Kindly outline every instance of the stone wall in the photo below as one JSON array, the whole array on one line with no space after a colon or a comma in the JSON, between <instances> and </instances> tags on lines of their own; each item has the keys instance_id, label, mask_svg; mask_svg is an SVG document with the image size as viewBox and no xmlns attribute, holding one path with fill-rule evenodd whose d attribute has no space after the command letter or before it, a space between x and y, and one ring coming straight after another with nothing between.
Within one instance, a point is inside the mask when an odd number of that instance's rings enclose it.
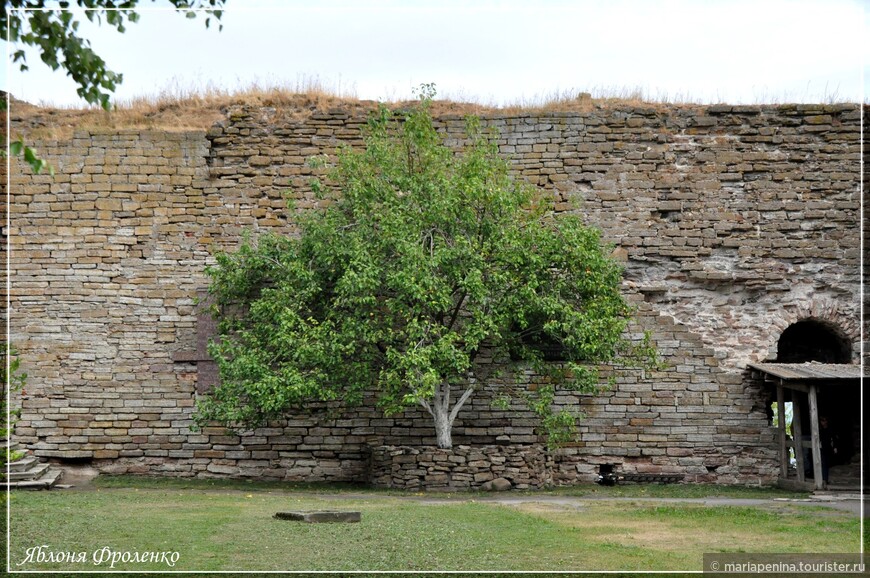
<instances>
[{"instance_id":1,"label":"stone wall","mask_svg":"<svg viewBox=\"0 0 870 578\"><path fill-rule=\"evenodd\" d=\"M870 287L870 244L870 198L867 194L868 183L870 183L870 133L868 129L870 118L870 107L864 105L862 109L863 143L863 196L862 200L863 232L863 244L862 248L863 262L863 273L864 290L862 308L863 332L863 362L865 367L870 367L870 291L866 288ZM862 431L863 464L870 463L870 427L864 427ZM870 415L870 396L862 394L862 416Z\"/></svg>"},{"instance_id":2,"label":"stone wall","mask_svg":"<svg viewBox=\"0 0 870 578\"><path fill-rule=\"evenodd\" d=\"M7 238L8 231L7 222L7 203L3 201L0 211L0 268L2 268L2 273L0 273L0 300L3 304L1 308L0 321L6 328L7 314L7 273L8 269ZM2 162L0 168L0 193L6 200L8 179L7 168L7 162ZM4 127L1 132L5 139L6 128L7 110L0 110L0 121ZM6 94L0 91L0 98L6 99ZM3 386L5 396L5 383Z\"/></svg>"},{"instance_id":3,"label":"stone wall","mask_svg":"<svg viewBox=\"0 0 870 578\"><path fill-rule=\"evenodd\" d=\"M868 202L867 187L870 182L870 131L865 128L863 135L863 181L864 185L863 208L863 227L864 231L862 253L864 258L863 279L865 288L870 286L870 267L868 267L870 254L870 202ZM865 365L870 365L870 314L870 292L865 289L862 316L864 323L864 344L863 348ZM862 106L862 125L867 128L870 121L870 107Z\"/></svg>"},{"instance_id":4,"label":"stone wall","mask_svg":"<svg viewBox=\"0 0 870 578\"><path fill-rule=\"evenodd\" d=\"M493 480L502 478L510 482L512 489L540 489L552 485L552 467L553 459L545 446L537 445L520 445L454 446L451 450L440 449L436 447L383 446L372 448L369 482L375 487L415 490L423 489L436 490L452 490L487 489Z\"/></svg>"},{"instance_id":5,"label":"stone wall","mask_svg":"<svg viewBox=\"0 0 870 578\"><path fill-rule=\"evenodd\" d=\"M578 441L554 455L553 482L591 481L599 463L614 463L627 472L684 473L689 481L768 483L776 474L775 443L767 412L771 394L745 372L746 362L775 358L778 336L791 322L814 317L836 327L859 350L859 106L853 105L714 106L706 107L615 107L590 111L486 116L483 123L498 130L500 151L511 156L515 173L551 195L559 212L579 212L601 229L626 267L625 292L638 308L637 332L649 330L668 368L657 372L619 371L614 389L595 396L560 395L556 402L587 413ZM358 145L365 116L342 109L303 111L238 106L207 132L172 133L135 130L78 130L70 141L37 143L57 171L54 178L12 165L12 338L21 351L30 380L17 435L41 457L91 460L104 471L199 476L255 476L293 480L364 480L370 446L434 444L429 417L416 410L388 419L371 409L348 411L338 405L312 404L311 412L238 436L216 427L193 433L189 430L197 385L204 386L214 372L202 354L203 324L194 300L207 283L204 270L218 251L236 248L244 231L294 231L295 212L285 210L285 195L303 212L319 205L307 184L315 172L305 161L314 154L332 154L340 144ZM534 416L518 406L507 412L493 409L485 391L460 412L453 437L458 445L524 445L541 443ZM464 122L459 116L441 116L439 126L453 143L462 137Z\"/></svg>"}]
</instances>

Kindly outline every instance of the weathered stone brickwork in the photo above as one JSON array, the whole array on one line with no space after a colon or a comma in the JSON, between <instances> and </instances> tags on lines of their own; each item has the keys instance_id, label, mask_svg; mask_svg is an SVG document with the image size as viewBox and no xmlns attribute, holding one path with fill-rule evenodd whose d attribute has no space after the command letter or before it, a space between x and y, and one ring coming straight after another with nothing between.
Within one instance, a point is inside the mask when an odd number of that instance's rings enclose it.
<instances>
[{"instance_id":1,"label":"weathered stone brickwork","mask_svg":"<svg viewBox=\"0 0 870 578\"><path fill-rule=\"evenodd\" d=\"M8 268L7 239L8 230L7 225L7 203L4 201L0 210L0 268L2 268L0 275L0 300L2 303L0 321L5 327L8 313L6 306L7 300L7 272ZM7 193L7 185L8 181L7 168L7 163L4 162L0 168L0 192L5 200ZM3 127L2 134L5 139L5 130L7 118L7 111L3 109L0 113L0 121ZM5 93L0 93L0 97L6 98ZM4 386L3 384L5 396L5 383Z\"/></svg>"},{"instance_id":2,"label":"weathered stone brickwork","mask_svg":"<svg viewBox=\"0 0 870 578\"><path fill-rule=\"evenodd\" d=\"M626 472L683 473L688 481L765 484L776 478L776 447L768 416L770 394L745 371L746 362L775 358L778 335L793 322L813 317L836 328L859 351L859 194L860 108L853 105L715 106L703 107L616 107L591 111L486 116L483 123L497 130L500 150L511 157L516 174L547 191L559 212L577 211L600 228L627 269L624 290L638 308L637 332L649 329L667 367L659 372L619 371L614 389L595 396L560 395L557 402L586 412L579 440L553 454L552 481L558 484L592 480L600 463L613 463ZM236 248L244 231L280 230L293 234L295 212L284 209L287 195L299 212L319 205L309 186L309 156L334 153L338 145L359 145L365 117L339 109L308 112L238 106L207 132L152 132L140 130L79 130L70 141L37 143L56 170L54 178L12 166L12 335L30 378L17 435L41 457L92 460L103 471L195 476L254 476L292 480L366 480L372 446L434 444L429 418L417 410L389 419L368 408L346 412L339 406L314 404L312 413L237 436L218 428L189 432L197 384L204 385L210 370L202 357L195 297L207 285L204 269L218 251ZM464 446L540 444L533 414L494 410L485 391L461 411L453 439ZM460 117L440 117L439 126L452 142L462 138L464 122Z\"/></svg>"},{"instance_id":3,"label":"weathered stone brickwork","mask_svg":"<svg viewBox=\"0 0 870 578\"><path fill-rule=\"evenodd\" d=\"M416 490L424 489L447 490L462 490L486 488L494 480L501 478L508 480L515 489L541 489L552 484L552 457L544 445L495 445L471 447L460 445L448 450L430 446L416 447L379 446L372 449L370 483L376 487Z\"/></svg>"},{"instance_id":4,"label":"weathered stone brickwork","mask_svg":"<svg viewBox=\"0 0 870 578\"><path fill-rule=\"evenodd\" d=\"M865 290L870 284L870 272L867 265L870 261L870 232L870 202L868 202L867 185L870 181L870 133L867 129L870 118L870 107L862 106L862 123L865 128L863 136L863 182L864 186L863 195L863 228L864 232L862 252L864 257L864 266L862 272L865 289L862 316L864 323L864 344L863 348L865 366L870 364L870 317L868 313L870 309L870 291ZM870 400L864 402L870 406ZM870 428L868 428L868 436L870 436Z\"/></svg>"}]
</instances>

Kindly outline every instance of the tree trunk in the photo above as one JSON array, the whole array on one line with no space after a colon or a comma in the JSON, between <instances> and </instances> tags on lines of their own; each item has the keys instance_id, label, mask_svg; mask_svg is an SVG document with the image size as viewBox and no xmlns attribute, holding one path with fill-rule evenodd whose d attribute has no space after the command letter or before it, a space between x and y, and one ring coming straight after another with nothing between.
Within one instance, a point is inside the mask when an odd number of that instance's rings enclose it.
<instances>
[{"instance_id":1,"label":"tree trunk","mask_svg":"<svg viewBox=\"0 0 870 578\"><path fill-rule=\"evenodd\" d=\"M433 415L435 426L437 446L442 449L448 449L452 448L452 423L447 408L440 404L436 404L433 408Z\"/></svg>"},{"instance_id":2,"label":"tree trunk","mask_svg":"<svg viewBox=\"0 0 870 578\"><path fill-rule=\"evenodd\" d=\"M433 416L435 426L437 446L442 449L452 449L452 427L459 411L475 390L469 386L451 408L450 385L445 382L436 388L435 394L431 404L425 400L420 401L421 405Z\"/></svg>"}]
</instances>

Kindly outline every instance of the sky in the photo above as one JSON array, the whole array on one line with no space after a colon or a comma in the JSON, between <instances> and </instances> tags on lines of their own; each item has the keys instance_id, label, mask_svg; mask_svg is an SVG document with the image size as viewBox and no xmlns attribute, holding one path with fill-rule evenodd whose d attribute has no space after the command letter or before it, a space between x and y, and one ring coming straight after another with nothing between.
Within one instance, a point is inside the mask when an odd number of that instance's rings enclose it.
<instances>
[{"instance_id":1,"label":"sky","mask_svg":"<svg viewBox=\"0 0 870 578\"><path fill-rule=\"evenodd\" d=\"M653 0L427 1L369 0L363 1L227 0L222 31L160 7L166 4L143 2L140 21L121 33L83 21L80 31L114 71L124 73L124 82L116 94L118 101L165 92L180 93L209 88L232 90L253 84L295 87L317 82L332 91L367 99L394 100L408 98L420 83L435 83L440 96L497 105L531 103L553 95L574 95L581 91L618 96L641 90L647 97L677 101L740 103L858 101L867 100L870 56L870 3L860 0ZM0 85L17 97L30 102L63 106L81 105L73 82L61 72L51 72L33 51L28 51L29 70L23 73L7 62Z\"/></svg>"}]
</instances>

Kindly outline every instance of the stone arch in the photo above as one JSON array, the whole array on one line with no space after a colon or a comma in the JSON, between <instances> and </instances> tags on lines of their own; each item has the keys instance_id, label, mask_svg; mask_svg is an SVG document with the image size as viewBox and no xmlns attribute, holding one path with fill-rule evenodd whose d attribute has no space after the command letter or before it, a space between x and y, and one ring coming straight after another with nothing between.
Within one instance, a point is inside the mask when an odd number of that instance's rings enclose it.
<instances>
[{"instance_id":1,"label":"stone arch","mask_svg":"<svg viewBox=\"0 0 870 578\"><path fill-rule=\"evenodd\" d=\"M850 363L852 356L852 344L847 335L836 326L828 322L811 318L807 318L791 325L781 334L777 344L777 361L784 363L799 363L813 361L824 363Z\"/></svg>"},{"instance_id":2,"label":"stone arch","mask_svg":"<svg viewBox=\"0 0 870 578\"><path fill-rule=\"evenodd\" d=\"M844 311L839 302L832 300L815 300L795 306L784 308L773 322L772 327L773 333L767 356L767 361L775 361L780 360L780 342L784 334L791 329L793 332L795 326L808 331L815 330L823 334L827 334L831 339L840 341L845 351L840 362L852 362L857 361L860 345L860 330L858 320L855 315L850 312Z\"/></svg>"}]
</instances>

